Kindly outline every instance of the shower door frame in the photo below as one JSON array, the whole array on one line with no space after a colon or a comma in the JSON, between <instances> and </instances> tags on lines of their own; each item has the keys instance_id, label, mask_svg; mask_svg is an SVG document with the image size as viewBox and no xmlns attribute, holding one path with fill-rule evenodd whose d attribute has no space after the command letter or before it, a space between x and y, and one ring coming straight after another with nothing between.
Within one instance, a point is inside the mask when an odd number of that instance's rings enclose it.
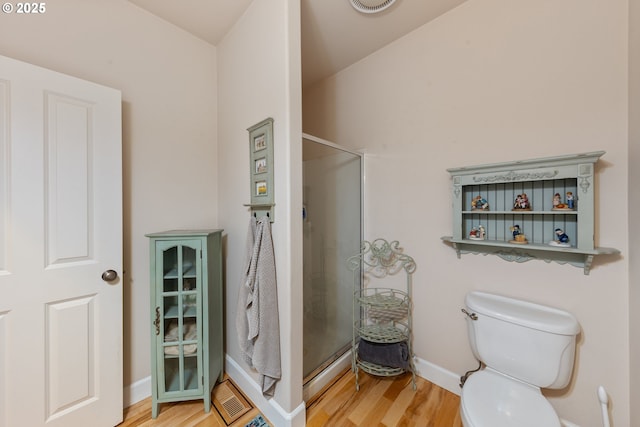
<instances>
[{"instance_id":1,"label":"shower door frame","mask_svg":"<svg viewBox=\"0 0 640 427\"><path fill-rule=\"evenodd\" d=\"M345 368L351 365L351 350L352 344L350 340L345 346L340 348L336 353L309 374L303 378L305 400L307 400L323 387L325 384L333 379L331 378L322 379L322 373L330 369L334 364L338 374ZM337 150L357 156L360 164L360 239L362 242L364 235L364 192L365 184L364 153L354 151L334 143L311 135L306 133L302 133L302 138Z\"/></svg>"}]
</instances>

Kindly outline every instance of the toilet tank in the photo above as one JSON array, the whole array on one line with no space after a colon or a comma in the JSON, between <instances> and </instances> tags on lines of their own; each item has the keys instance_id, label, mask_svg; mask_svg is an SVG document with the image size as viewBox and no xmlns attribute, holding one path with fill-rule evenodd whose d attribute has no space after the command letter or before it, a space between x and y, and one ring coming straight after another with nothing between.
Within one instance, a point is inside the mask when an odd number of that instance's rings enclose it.
<instances>
[{"instance_id":1,"label":"toilet tank","mask_svg":"<svg viewBox=\"0 0 640 427\"><path fill-rule=\"evenodd\" d=\"M568 384L573 368L577 335L580 331L579 323L574 316L565 311L525 301L482 292L470 292L464 300L470 316L467 316L469 339L472 350L476 358L492 369L541 388L563 388Z\"/></svg>"}]
</instances>

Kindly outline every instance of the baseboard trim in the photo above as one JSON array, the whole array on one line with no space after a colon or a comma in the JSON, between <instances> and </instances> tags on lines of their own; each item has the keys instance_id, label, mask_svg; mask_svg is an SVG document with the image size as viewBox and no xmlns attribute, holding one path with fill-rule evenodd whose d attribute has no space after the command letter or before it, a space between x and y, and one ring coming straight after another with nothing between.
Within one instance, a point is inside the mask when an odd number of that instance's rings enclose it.
<instances>
[{"instance_id":1,"label":"baseboard trim","mask_svg":"<svg viewBox=\"0 0 640 427\"><path fill-rule=\"evenodd\" d=\"M123 394L123 407L126 408L147 398L151 396L151 376L149 376L124 387Z\"/></svg>"},{"instance_id":2,"label":"baseboard trim","mask_svg":"<svg viewBox=\"0 0 640 427\"><path fill-rule=\"evenodd\" d=\"M414 361L416 368L416 374L421 377L430 382L459 396L461 394L460 379L460 375L447 370L426 360L415 357ZM562 427L581 427L578 425L570 422L564 419L561 419Z\"/></svg>"},{"instance_id":3,"label":"baseboard trim","mask_svg":"<svg viewBox=\"0 0 640 427\"><path fill-rule=\"evenodd\" d=\"M262 394L260 387L252 377L236 362L230 356L226 355L226 372L241 390L274 425L285 427L304 427L306 419L306 410L304 402L292 412L287 412L273 399L266 399ZM460 381L460 376L439 366L415 356L414 361L417 375L432 383L457 395L461 394ZM123 388L123 407L128 407L151 396L151 375ZM561 419L562 425L566 427L581 427L566 420Z\"/></svg>"},{"instance_id":4,"label":"baseboard trim","mask_svg":"<svg viewBox=\"0 0 640 427\"><path fill-rule=\"evenodd\" d=\"M421 377L459 396L461 391L459 385L460 377L456 374L430 362L417 357L414 360L416 368L416 374ZM259 386L253 378L230 357L226 355L226 372L257 406L259 400L264 401L263 405L272 405L280 406L272 399L267 400L263 396ZM151 396L151 375L124 388L124 407L130 406ZM298 407L295 412L290 414L282 410L282 416L286 418L292 418L294 413L300 409ZM574 427L574 426L568 423L568 427ZM266 413L264 415L271 419Z\"/></svg>"},{"instance_id":5,"label":"baseboard trim","mask_svg":"<svg viewBox=\"0 0 640 427\"><path fill-rule=\"evenodd\" d=\"M240 389L254 404L271 423L276 426L289 427L305 427L306 413L305 403L303 402L291 412L287 412L273 399L267 399L263 396L261 388L253 377L248 373L233 359L228 355L226 355L226 362L225 371Z\"/></svg>"},{"instance_id":6,"label":"baseboard trim","mask_svg":"<svg viewBox=\"0 0 640 427\"><path fill-rule=\"evenodd\" d=\"M432 383L453 393L459 396L461 392L460 383L460 376L439 366L418 357L414 357L414 362L416 369L416 374Z\"/></svg>"}]
</instances>

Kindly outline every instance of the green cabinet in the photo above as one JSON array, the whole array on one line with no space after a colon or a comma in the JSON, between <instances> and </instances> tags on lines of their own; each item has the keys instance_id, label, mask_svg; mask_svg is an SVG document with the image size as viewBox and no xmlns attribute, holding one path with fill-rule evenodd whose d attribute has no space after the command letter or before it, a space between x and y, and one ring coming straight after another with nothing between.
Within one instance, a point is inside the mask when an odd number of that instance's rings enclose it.
<instances>
[{"instance_id":1,"label":"green cabinet","mask_svg":"<svg viewBox=\"0 0 640 427\"><path fill-rule=\"evenodd\" d=\"M221 230L175 230L146 235L150 238L151 316L152 409L152 417L157 418L160 403L166 402L203 399L205 412L209 412L211 407L211 392L217 380L222 380L224 359L223 348L223 304L222 281Z\"/></svg>"},{"instance_id":2,"label":"green cabinet","mask_svg":"<svg viewBox=\"0 0 640 427\"><path fill-rule=\"evenodd\" d=\"M619 250L611 248L597 247L595 238L596 222L595 214L596 192L595 165L605 151L593 152L545 158L454 168L448 169L452 179L453 235L441 238L451 244L458 254L470 253L495 254L508 261L521 262L536 259L570 264L582 268L587 275L595 255L617 255Z\"/></svg>"}]
</instances>

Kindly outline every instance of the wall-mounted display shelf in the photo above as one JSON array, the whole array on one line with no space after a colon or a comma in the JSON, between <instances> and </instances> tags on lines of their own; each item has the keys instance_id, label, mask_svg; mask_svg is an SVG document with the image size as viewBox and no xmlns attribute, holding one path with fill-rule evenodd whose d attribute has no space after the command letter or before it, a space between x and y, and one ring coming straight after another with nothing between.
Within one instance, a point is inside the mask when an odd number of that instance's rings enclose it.
<instances>
[{"instance_id":1,"label":"wall-mounted display shelf","mask_svg":"<svg viewBox=\"0 0 640 427\"><path fill-rule=\"evenodd\" d=\"M524 262L533 259L540 259L549 262L567 263L582 268L585 274L589 274L594 255L619 254L618 249L597 247L594 242L595 216L595 179L594 174L595 164L605 151L447 169L452 178L453 212L453 236L441 237L446 242L450 242L460 258L461 254L470 253L495 254L508 261Z\"/></svg>"}]
</instances>

